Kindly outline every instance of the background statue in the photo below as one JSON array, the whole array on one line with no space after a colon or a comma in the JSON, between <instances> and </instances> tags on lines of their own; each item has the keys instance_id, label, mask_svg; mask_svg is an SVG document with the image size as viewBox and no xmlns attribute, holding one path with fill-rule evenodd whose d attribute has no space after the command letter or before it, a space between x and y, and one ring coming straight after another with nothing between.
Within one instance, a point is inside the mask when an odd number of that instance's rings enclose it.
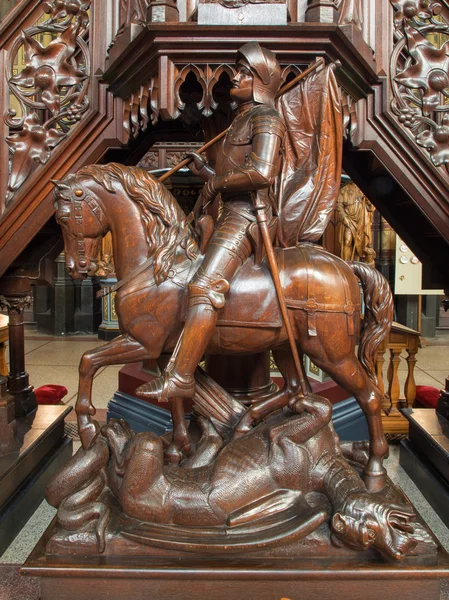
<instances>
[{"instance_id":1,"label":"background statue","mask_svg":"<svg viewBox=\"0 0 449 600\"><path fill-rule=\"evenodd\" d=\"M98 277L111 277L115 276L115 270L113 256L113 252L112 237L109 231L104 237L101 244L101 249L99 259L98 268L95 275Z\"/></svg>"},{"instance_id":2,"label":"background statue","mask_svg":"<svg viewBox=\"0 0 449 600\"><path fill-rule=\"evenodd\" d=\"M375 208L354 183L349 183L342 188L339 195L336 208L339 219L339 237L341 252L341 257L346 260L353 260L365 262L372 267L376 266L374 260L376 255L372 245L372 225Z\"/></svg>"},{"instance_id":3,"label":"background statue","mask_svg":"<svg viewBox=\"0 0 449 600\"><path fill-rule=\"evenodd\" d=\"M363 20L363 11L362 0L337 0L337 7L339 12L339 16L338 25L346 25L351 24L355 25L358 29L362 30Z\"/></svg>"}]
</instances>

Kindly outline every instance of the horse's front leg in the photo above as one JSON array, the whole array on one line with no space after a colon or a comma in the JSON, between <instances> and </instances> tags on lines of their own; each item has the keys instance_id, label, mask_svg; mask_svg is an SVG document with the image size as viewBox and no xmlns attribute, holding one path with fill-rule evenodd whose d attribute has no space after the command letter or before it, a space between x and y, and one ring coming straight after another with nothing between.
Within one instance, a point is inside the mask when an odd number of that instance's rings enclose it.
<instances>
[{"instance_id":1,"label":"horse's front leg","mask_svg":"<svg viewBox=\"0 0 449 600\"><path fill-rule=\"evenodd\" d=\"M96 438L100 430L98 422L93 417L96 411L92 401L92 389L93 379L99 368L109 365L134 362L148 358L148 351L138 342L132 338L122 335L104 345L84 353L81 359L79 369L79 387L77 401L75 407L77 416L80 439L84 449L88 449Z\"/></svg>"},{"instance_id":2,"label":"horse's front leg","mask_svg":"<svg viewBox=\"0 0 449 600\"><path fill-rule=\"evenodd\" d=\"M169 399L169 403L173 421L173 433L172 440L166 451L165 455L168 461L172 464L179 464L183 457L183 453L188 454L191 448L191 444L190 437L187 430L187 425L185 417L183 398L175 398Z\"/></svg>"}]
</instances>

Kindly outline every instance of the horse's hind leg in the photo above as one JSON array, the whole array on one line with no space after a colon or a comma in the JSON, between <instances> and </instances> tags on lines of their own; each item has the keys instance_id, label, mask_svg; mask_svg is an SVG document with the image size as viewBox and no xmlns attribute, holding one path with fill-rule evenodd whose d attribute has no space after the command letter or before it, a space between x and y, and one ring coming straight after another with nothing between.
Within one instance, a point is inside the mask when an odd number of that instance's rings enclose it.
<instances>
[{"instance_id":1,"label":"horse's hind leg","mask_svg":"<svg viewBox=\"0 0 449 600\"><path fill-rule=\"evenodd\" d=\"M79 386L77 402L75 406L78 422L79 433L83 448L88 449L99 432L99 424L92 417L96 411L91 401L93 379L99 368L109 365L134 362L147 358L150 354L138 341L125 335L121 335L106 344L84 353L81 359L79 367Z\"/></svg>"},{"instance_id":2,"label":"horse's hind leg","mask_svg":"<svg viewBox=\"0 0 449 600\"><path fill-rule=\"evenodd\" d=\"M243 416L237 424L235 438L247 432L252 428L253 424L261 421L265 417L271 413L284 407L302 391L301 386L291 350L286 348L280 349L273 350L273 356L278 367L285 381L285 385L281 390L262 402L253 404ZM306 380L307 391L311 391L309 382Z\"/></svg>"},{"instance_id":3,"label":"horse's hind leg","mask_svg":"<svg viewBox=\"0 0 449 600\"><path fill-rule=\"evenodd\" d=\"M381 396L379 391L370 379L355 355L349 355L342 361L324 361L319 357L311 357L313 361L349 393L353 395L364 412L368 425L370 441L370 449L368 462L364 469L364 481L369 492L378 492L383 488L386 482L386 471L382 463L388 452L388 445L383 430L381 415Z\"/></svg>"}]
</instances>

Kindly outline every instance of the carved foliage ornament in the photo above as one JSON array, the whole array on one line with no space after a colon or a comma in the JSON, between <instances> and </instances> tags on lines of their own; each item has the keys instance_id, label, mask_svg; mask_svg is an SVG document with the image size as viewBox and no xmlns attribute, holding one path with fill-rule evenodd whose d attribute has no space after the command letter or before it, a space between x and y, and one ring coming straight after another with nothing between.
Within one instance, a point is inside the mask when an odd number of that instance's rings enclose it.
<instances>
[{"instance_id":1,"label":"carved foliage ornament","mask_svg":"<svg viewBox=\"0 0 449 600\"><path fill-rule=\"evenodd\" d=\"M20 315L24 313L25 309L29 307L32 304L33 300L32 296L26 295L21 297L10 297L0 296L0 308L7 309L9 315Z\"/></svg>"},{"instance_id":2,"label":"carved foliage ornament","mask_svg":"<svg viewBox=\"0 0 449 600\"><path fill-rule=\"evenodd\" d=\"M414 136L417 144L426 149L433 164L438 167L449 166L449 23L446 10L441 3L428 0L390 0L395 10L395 34L396 42L391 59L391 81L393 94L392 109L400 121Z\"/></svg>"},{"instance_id":3,"label":"carved foliage ornament","mask_svg":"<svg viewBox=\"0 0 449 600\"><path fill-rule=\"evenodd\" d=\"M19 110L11 105L4 119L10 130L10 134L6 139L11 155L10 173L7 195L7 203L39 164L45 164L50 158L52 149L66 137L73 125L79 121L88 108L87 90L89 82L89 53L86 41L89 20L88 15L91 0L56 0L42 3L44 11L49 18L25 30L15 40L7 58L6 73L10 94ZM15 64L23 53L24 67L15 74Z\"/></svg>"}]
</instances>

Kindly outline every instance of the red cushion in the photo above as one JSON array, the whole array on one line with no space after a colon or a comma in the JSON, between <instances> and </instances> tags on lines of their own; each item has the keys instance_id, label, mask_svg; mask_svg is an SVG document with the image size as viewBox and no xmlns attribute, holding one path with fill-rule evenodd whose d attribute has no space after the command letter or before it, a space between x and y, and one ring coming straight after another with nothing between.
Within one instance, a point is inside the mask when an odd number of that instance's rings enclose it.
<instances>
[{"instance_id":1,"label":"red cushion","mask_svg":"<svg viewBox=\"0 0 449 600\"><path fill-rule=\"evenodd\" d=\"M417 385L416 388L416 401L424 407L427 408L436 408L437 403L440 395L440 391L436 388L429 386L425 386Z\"/></svg>"},{"instance_id":2,"label":"red cushion","mask_svg":"<svg viewBox=\"0 0 449 600\"><path fill-rule=\"evenodd\" d=\"M67 395L68 391L66 387L59 385L52 384L48 384L40 387L34 390L37 401L38 404L49 405L53 405L58 403L63 397Z\"/></svg>"}]
</instances>

